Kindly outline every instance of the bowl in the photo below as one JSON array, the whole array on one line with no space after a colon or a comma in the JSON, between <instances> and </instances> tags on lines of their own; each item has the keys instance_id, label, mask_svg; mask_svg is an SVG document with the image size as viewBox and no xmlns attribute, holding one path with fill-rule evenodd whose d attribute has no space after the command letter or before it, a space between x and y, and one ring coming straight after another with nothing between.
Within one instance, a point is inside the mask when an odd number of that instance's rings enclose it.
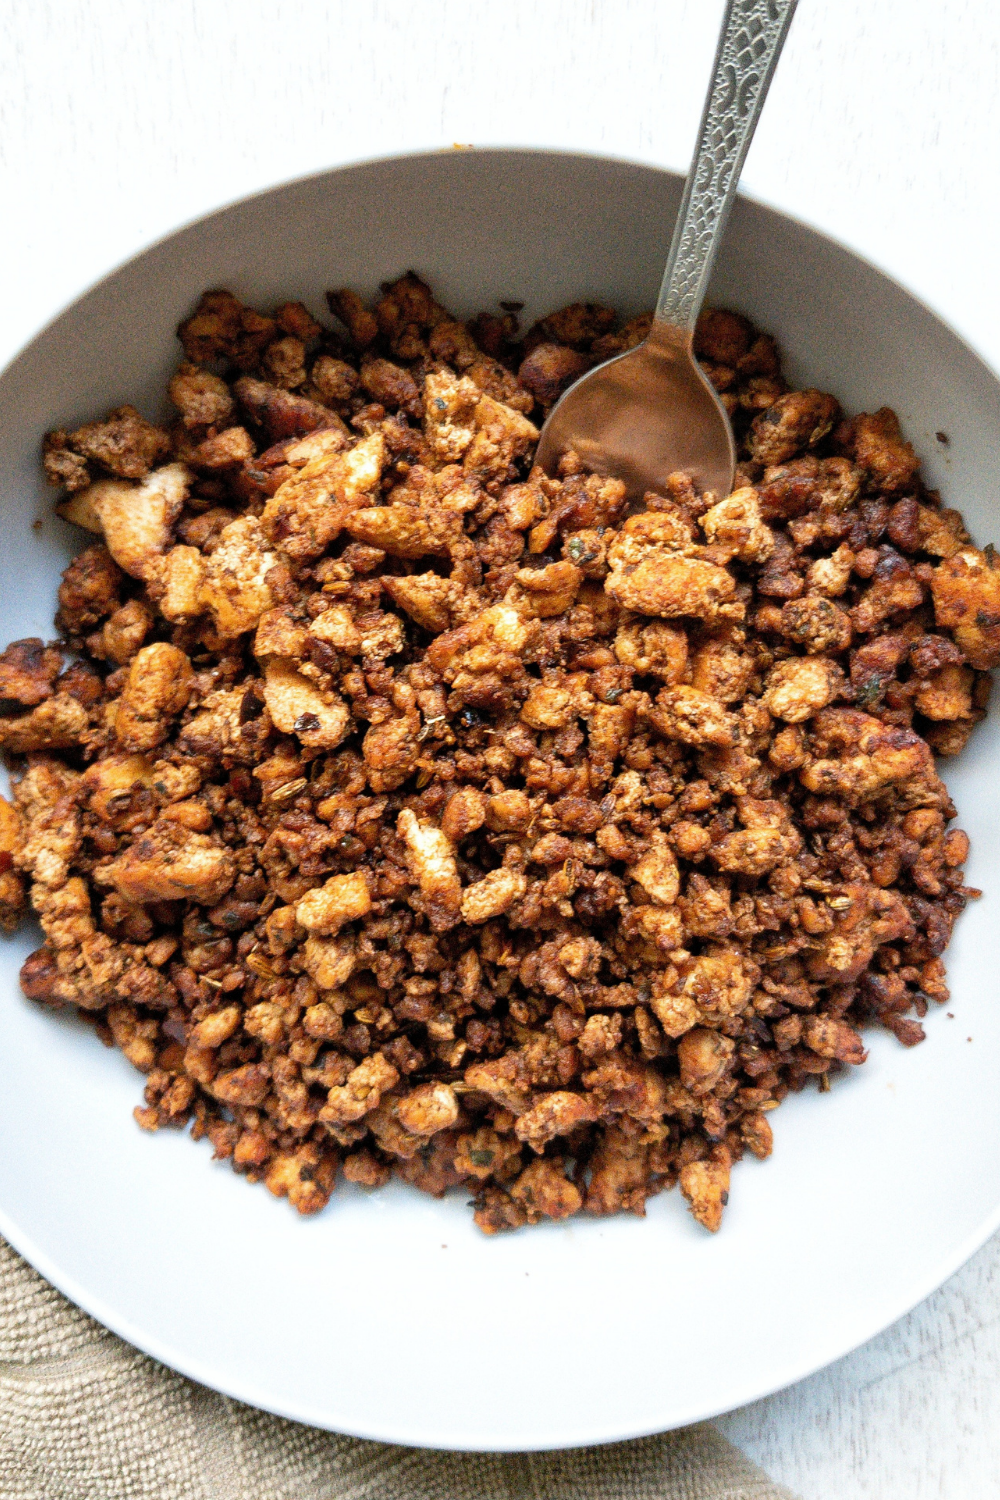
<instances>
[{"instance_id":1,"label":"bowl","mask_svg":"<svg viewBox=\"0 0 1000 1500\"><path fill-rule=\"evenodd\" d=\"M375 1195L341 1186L325 1212L308 1221L211 1160L209 1146L166 1131L150 1138L132 1122L141 1076L71 1015L46 1012L20 996L16 971L36 941L29 932L3 943L0 1012L0 1232L54 1284L99 1320L167 1365L238 1399L321 1427L399 1443L457 1449L539 1449L610 1441L687 1424L760 1397L812 1372L875 1334L940 1285L1000 1224L1000 1092L995 1083L1000 1031L995 972L1000 883L988 866L1000 836L997 722L987 723L945 772L973 848L967 878L987 891L959 922L948 960L953 1002L929 1016L927 1042L912 1051L873 1033L869 1062L820 1097L812 1090L788 1100L776 1115L773 1159L738 1167L723 1230L711 1238L691 1219L676 1191L651 1200L647 1219L572 1220L489 1239L475 1230L461 1194L438 1203L398 1183ZM408 156L346 167L253 196L178 231L111 274L52 321L0 377L0 634L50 636L57 575L83 539L56 519L37 466L41 435L130 400L153 416L179 352L173 330L205 287L223 285L256 305L302 297L320 315L327 286L350 285L372 298L380 281L413 267L463 317L504 299L524 302L524 322L577 298L613 303L628 315L652 305L681 190L679 177L644 165L553 152L486 149ZM808 227L753 201L736 204L709 300L741 310L780 339L791 379L835 392L849 412L893 405L947 503L959 507L980 544L993 535L1000 405L998 377L934 314L883 273Z\"/></svg>"}]
</instances>

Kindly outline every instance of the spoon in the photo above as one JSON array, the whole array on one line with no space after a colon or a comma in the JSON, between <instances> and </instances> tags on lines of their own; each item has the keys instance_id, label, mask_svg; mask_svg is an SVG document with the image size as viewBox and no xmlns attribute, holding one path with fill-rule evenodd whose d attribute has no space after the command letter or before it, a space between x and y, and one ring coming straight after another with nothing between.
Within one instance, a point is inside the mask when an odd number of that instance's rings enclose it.
<instances>
[{"instance_id":1,"label":"spoon","mask_svg":"<svg viewBox=\"0 0 1000 1500\"><path fill-rule=\"evenodd\" d=\"M747 153L798 0L727 0L710 86L650 332L644 343L599 365L576 381L557 402L543 426L535 461L552 476L562 455L572 449L588 470L624 480L630 501L640 502L648 490L663 494L667 476L682 469L691 475L696 490L725 497L732 491L736 464L735 443L728 415L695 358L693 345L695 326Z\"/></svg>"}]
</instances>

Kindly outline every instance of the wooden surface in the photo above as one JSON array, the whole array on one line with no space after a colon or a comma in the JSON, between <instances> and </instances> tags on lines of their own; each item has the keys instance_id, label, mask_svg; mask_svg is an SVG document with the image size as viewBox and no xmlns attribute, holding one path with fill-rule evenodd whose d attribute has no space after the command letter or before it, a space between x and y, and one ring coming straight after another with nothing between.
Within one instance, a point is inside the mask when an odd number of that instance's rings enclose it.
<instances>
[{"instance_id":1,"label":"wooden surface","mask_svg":"<svg viewBox=\"0 0 1000 1500\"><path fill-rule=\"evenodd\" d=\"M722 0L283 0L0 0L0 183L6 208L0 248L0 365L73 294L140 247L192 217L256 189L342 161L453 142L542 144L687 166ZM996 183L1000 174L1000 11L991 0L803 0L743 179L746 189L823 228L884 266L928 300L995 362L1000 362L1000 300L995 269ZM722 1431L806 1500L921 1500L1000 1496L1000 1244L997 1238L911 1316L829 1370L718 1422Z\"/></svg>"}]
</instances>

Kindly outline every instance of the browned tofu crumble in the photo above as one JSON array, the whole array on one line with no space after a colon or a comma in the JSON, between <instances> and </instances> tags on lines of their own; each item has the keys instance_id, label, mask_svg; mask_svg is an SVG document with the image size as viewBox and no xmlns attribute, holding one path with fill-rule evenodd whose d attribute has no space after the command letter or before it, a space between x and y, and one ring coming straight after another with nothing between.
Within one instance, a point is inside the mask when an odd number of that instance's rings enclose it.
<instances>
[{"instance_id":1,"label":"browned tofu crumble","mask_svg":"<svg viewBox=\"0 0 1000 1500\"><path fill-rule=\"evenodd\" d=\"M554 480L531 467L540 419L567 384L596 361L640 342L650 322L584 303L552 313L521 338L512 311L457 322L412 272L389 286L372 311L350 289L328 294L335 330L295 303L261 314L224 291L209 291L178 331L186 356L169 386L173 425L154 425L129 406L45 440L43 461L65 517L96 535L62 576L57 644L17 641L0 656L0 745L15 759L13 803L0 800L0 915L9 929L33 906L46 938L21 971L27 997L84 1012L147 1078L141 1126L183 1125L304 1214L325 1206L338 1176L374 1188L396 1174L435 1196L462 1184L486 1233L577 1213L643 1212L647 1197L676 1183L705 1228L718 1229L735 1160L771 1153L770 1113L787 1094L866 1060L862 1029L877 1022L912 1046L930 1002L947 998L942 955L968 895L961 872L969 847L933 758L958 752L983 712L1000 649L1000 568L921 481L918 460L890 409L845 419L832 395L786 389L774 340L729 311L701 317L696 350L734 420L741 460L732 496L698 495L682 473L628 516L620 483L586 474L571 454Z\"/></svg>"}]
</instances>

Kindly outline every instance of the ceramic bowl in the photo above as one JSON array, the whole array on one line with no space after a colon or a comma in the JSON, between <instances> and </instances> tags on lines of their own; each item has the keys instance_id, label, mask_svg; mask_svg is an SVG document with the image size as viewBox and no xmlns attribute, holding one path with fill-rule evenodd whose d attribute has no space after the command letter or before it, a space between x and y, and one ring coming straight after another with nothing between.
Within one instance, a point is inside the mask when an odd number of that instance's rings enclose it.
<instances>
[{"instance_id":1,"label":"ceramic bowl","mask_svg":"<svg viewBox=\"0 0 1000 1500\"><path fill-rule=\"evenodd\" d=\"M180 1134L145 1135L131 1119L143 1082L118 1051L105 1050L91 1028L22 999L16 971L38 939L28 932L0 945L0 1231L75 1303L162 1362L241 1400L323 1427L399 1443L461 1449L535 1449L602 1442L685 1424L765 1395L842 1355L899 1317L954 1272L1000 1222L1000 1007L996 1003L1000 878L990 866L1000 837L999 724L990 722L945 772L973 848L967 877L987 893L961 920L947 960L954 999L927 1019L927 1042L910 1051L875 1033L865 1068L787 1101L774 1117L774 1157L738 1166L723 1230L711 1238L692 1220L676 1191L651 1200L647 1218L577 1219L488 1239L475 1230L462 1192L438 1203L400 1184L373 1195L342 1186L322 1214L306 1221ZM652 305L682 185L676 176L647 166L543 151L479 150L412 156L355 165L267 191L184 228L118 269L53 320L0 377L0 636L50 635L58 572L83 539L56 520L37 465L41 435L129 400L153 415L179 353L173 330L206 287L225 286L256 305L300 297L323 317L325 287L350 285L372 298L380 281L414 267L443 303L465 317L502 299L524 302L524 322L574 299L599 299L630 314ZM995 374L929 310L887 276L810 228L757 203L738 202L713 281L711 301L741 310L781 341L790 378L834 392L849 412L891 404L948 504L959 507L980 544L995 536L1000 389Z\"/></svg>"}]
</instances>

